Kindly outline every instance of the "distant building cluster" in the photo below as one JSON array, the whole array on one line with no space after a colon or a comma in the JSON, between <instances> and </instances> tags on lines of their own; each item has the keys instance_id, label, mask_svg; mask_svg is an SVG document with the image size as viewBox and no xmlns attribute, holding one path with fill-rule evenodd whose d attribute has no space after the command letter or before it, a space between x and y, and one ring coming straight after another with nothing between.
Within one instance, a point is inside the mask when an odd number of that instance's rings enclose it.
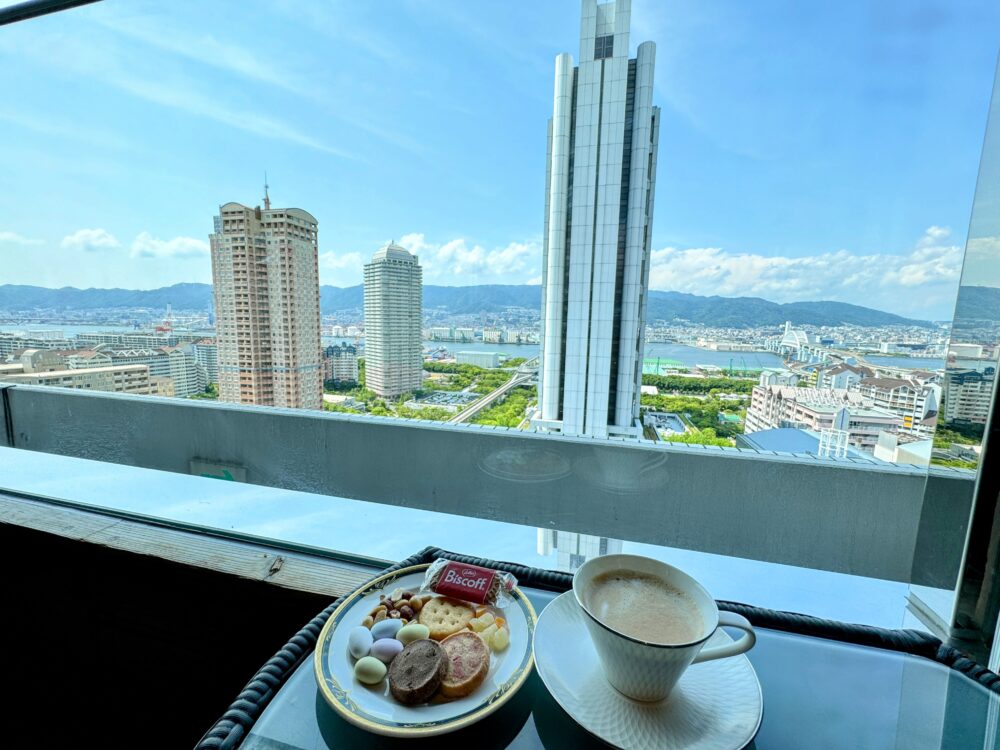
<instances>
[{"instance_id":1,"label":"distant building cluster","mask_svg":"<svg viewBox=\"0 0 1000 750\"><path fill-rule=\"evenodd\" d=\"M60 336L29 334L0 334L0 380L23 384L48 385L105 391L184 397L204 393L214 374L217 378L216 350L213 340L199 337L186 341L182 335L145 332L125 333L82 333L71 339Z\"/></svg>"}]
</instances>

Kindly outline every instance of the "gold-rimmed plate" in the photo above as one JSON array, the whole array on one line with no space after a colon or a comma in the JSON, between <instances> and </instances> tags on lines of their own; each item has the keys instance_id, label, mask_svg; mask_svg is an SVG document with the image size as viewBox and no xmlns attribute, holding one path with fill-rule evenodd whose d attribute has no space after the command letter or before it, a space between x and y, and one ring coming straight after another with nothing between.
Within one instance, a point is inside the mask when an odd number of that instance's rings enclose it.
<instances>
[{"instance_id":1,"label":"gold-rimmed plate","mask_svg":"<svg viewBox=\"0 0 1000 750\"><path fill-rule=\"evenodd\" d=\"M491 654L490 669L484 682L468 696L450 701L434 701L420 706L406 706L393 699L389 692L387 679L372 687L356 680L353 673L355 660L348 652L349 630L359 625L379 601L379 594L398 588L415 591L420 589L428 564L422 564L380 576L345 598L329 618L319 637L314 654L314 666L317 683L326 702L343 718L354 725L378 734L401 737L431 736L455 731L470 725L493 713L510 700L528 677L533 667L532 641L537 618L531 603L520 589L515 587L512 602L502 611L510 631L510 643L504 651Z\"/></svg>"}]
</instances>

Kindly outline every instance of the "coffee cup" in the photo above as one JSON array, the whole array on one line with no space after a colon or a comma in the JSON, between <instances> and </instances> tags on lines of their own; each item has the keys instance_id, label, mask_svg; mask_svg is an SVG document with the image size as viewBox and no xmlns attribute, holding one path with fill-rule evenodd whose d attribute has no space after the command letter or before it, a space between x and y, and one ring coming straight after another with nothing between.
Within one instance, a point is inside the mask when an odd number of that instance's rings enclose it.
<instances>
[{"instance_id":1,"label":"coffee cup","mask_svg":"<svg viewBox=\"0 0 1000 750\"><path fill-rule=\"evenodd\" d=\"M719 610L713 598L694 578L667 563L637 555L618 554L595 557L585 562L574 574L573 591L609 683L625 696L640 701L660 701L667 696L690 665L744 653L754 646L756 638L752 625L741 615ZM591 596L609 580L618 581L629 574L652 585L655 593L660 583L665 584L664 597L676 596L683 606L677 609L679 624L686 635L678 642L662 642L623 626L620 618L628 616L627 608L616 612L613 619L607 611L601 617ZM705 648L706 643L720 626L733 627L744 631L739 639ZM611 619L618 627L608 624Z\"/></svg>"}]
</instances>

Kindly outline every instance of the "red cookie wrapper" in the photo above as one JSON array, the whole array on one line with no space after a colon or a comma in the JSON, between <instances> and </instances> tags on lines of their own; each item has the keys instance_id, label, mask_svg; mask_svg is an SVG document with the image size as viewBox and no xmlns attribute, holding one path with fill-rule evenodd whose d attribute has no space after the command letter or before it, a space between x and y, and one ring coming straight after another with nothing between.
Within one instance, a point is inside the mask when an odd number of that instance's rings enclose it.
<instances>
[{"instance_id":1,"label":"red cookie wrapper","mask_svg":"<svg viewBox=\"0 0 1000 750\"><path fill-rule=\"evenodd\" d=\"M478 604L484 604L503 608L512 601L512 592L518 580L511 574L478 566L440 558L434 561L427 570L422 589L446 596Z\"/></svg>"}]
</instances>

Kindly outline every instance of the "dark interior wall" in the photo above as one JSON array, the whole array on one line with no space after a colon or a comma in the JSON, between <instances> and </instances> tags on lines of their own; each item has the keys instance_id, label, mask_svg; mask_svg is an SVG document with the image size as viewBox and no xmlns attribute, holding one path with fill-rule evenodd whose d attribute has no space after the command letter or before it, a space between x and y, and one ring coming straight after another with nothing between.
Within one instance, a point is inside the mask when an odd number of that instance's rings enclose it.
<instances>
[{"instance_id":1,"label":"dark interior wall","mask_svg":"<svg viewBox=\"0 0 1000 750\"><path fill-rule=\"evenodd\" d=\"M328 604L331 599L149 557L111 549L0 523L0 544L5 562L2 578L3 605L0 614L7 692L0 745L10 748L192 748L255 673L297 630Z\"/></svg>"}]
</instances>

